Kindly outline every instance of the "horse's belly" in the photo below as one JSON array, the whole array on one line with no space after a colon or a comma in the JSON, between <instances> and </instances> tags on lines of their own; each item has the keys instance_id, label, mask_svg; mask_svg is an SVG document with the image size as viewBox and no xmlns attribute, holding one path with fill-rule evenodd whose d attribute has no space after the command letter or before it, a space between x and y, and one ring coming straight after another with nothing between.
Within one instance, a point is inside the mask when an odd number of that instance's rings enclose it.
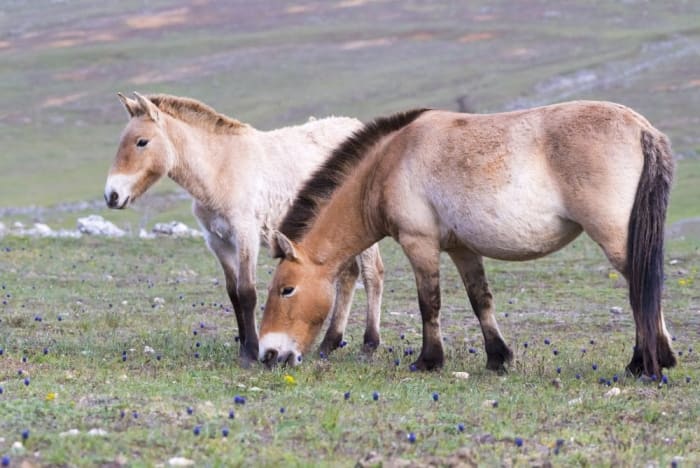
<instances>
[{"instance_id":1,"label":"horse's belly","mask_svg":"<svg viewBox=\"0 0 700 468\"><path fill-rule=\"evenodd\" d=\"M443 244L455 243L468 248L486 257L504 260L526 260L540 257L558 250L579 235L582 230L580 225L563 217L553 209L546 207L539 208L514 205L509 207L500 207L495 206L482 210L470 209L460 217L456 216L449 219L442 217L443 237ZM443 245L443 247L449 249L451 245Z\"/></svg>"}]
</instances>

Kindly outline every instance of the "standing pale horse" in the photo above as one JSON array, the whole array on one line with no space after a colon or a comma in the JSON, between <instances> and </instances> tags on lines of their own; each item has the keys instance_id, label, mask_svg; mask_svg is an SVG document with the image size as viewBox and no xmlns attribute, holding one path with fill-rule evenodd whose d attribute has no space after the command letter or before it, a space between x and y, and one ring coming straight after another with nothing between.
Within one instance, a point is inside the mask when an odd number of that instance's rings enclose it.
<instances>
[{"instance_id":1,"label":"standing pale horse","mask_svg":"<svg viewBox=\"0 0 700 468\"><path fill-rule=\"evenodd\" d=\"M414 270L423 325L423 347L413 369L441 368L444 358L440 326L439 254L445 250L457 266L483 333L489 369L500 370L513 357L497 326L491 293L483 269L482 256L505 260L526 260L541 257L560 249L584 231L601 247L614 267L626 277L636 326L636 346L628 369L635 374L660 375L661 368L674 366L676 362L665 326L661 306L664 223L674 164L667 139L643 117L622 105L602 102L574 102L495 115L473 115L420 109L371 122L335 150L333 156L305 185L274 238L275 255L283 258L274 275L261 326L260 358L265 361L297 362L292 357L304 352L318 330L332 301L331 284L354 255L386 236L391 236L401 245Z\"/></svg>"},{"instance_id":2,"label":"standing pale horse","mask_svg":"<svg viewBox=\"0 0 700 468\"><path fill-rule=\"evenodd\" d=\"M347 118L328 118L264 133L216 112L211 108L195 100L166 95L141 96L135 93L136 100L118 94L130 117L121 139L116 157L108 175L104 195L109 208L123 209L166 174L194 197L193 210L205 235L206 243L221 263L225 276L227 291L233 306L239 330L242 362L246 364L258 357L258 340L255 322L257 258L261 241L269 245L269 235L278 225L304 181L328 158L332 149L362 125L358 120ZM333 288L335 297L331 322L320 349L326 353L340 346L346 325L357 278L361 271L368 300L367 319L364 343L366 349L375 349L379 343L379 325L383 278L383 267L378 248L375 244L359 254L356 261L348 261Z\"/></svg>"}]
</instances>

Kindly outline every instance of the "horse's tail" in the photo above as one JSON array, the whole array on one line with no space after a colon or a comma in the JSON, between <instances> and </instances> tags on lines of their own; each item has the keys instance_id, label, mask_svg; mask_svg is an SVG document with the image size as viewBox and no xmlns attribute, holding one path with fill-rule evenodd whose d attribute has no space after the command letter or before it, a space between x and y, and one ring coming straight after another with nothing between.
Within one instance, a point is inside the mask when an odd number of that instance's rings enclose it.
<instances>
[{"instance_id":1,"label":"horse's tail","mask_svg":"<svg viewBox=\"0 0 700 468\"><path fill-rule=\"evenodd\" d=\"M641 131L641 144L644 160L643 170L639 181L629 222L627 248L627 269L629 285L630 302L637 323L638 347L634 354L641 352L645 372L649 375L655 374L660 377L660 367L673 367L676 361L664 330L661 299L664 276L663 268L664 254L664 228L669 195L674 168L674 163L668 139L661 132Z\"/></svg>"}]
</instances>

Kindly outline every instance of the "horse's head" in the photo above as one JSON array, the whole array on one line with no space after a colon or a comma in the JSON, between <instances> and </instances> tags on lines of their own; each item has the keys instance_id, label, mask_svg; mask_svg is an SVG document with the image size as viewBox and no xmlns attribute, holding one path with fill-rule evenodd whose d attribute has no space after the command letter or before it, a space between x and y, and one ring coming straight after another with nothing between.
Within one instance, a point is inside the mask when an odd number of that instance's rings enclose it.
<instances>
[{"instance_id":1,"label":"horse's head","mask_svg":"<svg viewBox=\"0 0 700 468\"><path fill-rule=\"evenodd\" d=\"M259 348L259 359L270 367L279 362L294 366L300 363L302 354L307 352L317 335L333 303L335 290L333 280L323 266L311 260L300 246L291 241L281 233L274 233L272 245L275 255L282 258L275 272L268 294L261 325Z\"/></svg>"},{"instance_id":2,"label":"horse's head","mask_svg":"<svg viewBox=\"0 0 700 468\"><path fill-rule=\"evenodd\" d=\"M134 100L118 93L119 98L127 110L130 119L122 134L116 156L108 174L104 195L107 205L111 208L122 209L141 195L151 186L172 168L175 157L175 149L165 130L164 123L164 116L152 102L136 92Z\"/></svg>"}]
</instances>

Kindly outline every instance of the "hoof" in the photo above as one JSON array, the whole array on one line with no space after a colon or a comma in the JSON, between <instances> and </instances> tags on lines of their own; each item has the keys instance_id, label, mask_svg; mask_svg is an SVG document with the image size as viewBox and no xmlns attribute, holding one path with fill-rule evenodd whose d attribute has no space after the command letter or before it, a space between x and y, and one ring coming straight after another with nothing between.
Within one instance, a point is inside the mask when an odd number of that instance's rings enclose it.
<instances>
[{"instance_id":1,"label":"hoof","mask_svg":"<svg viewBox=\"0 0 700 468\"><path fill-rule=\"evenodd\" d=\"M258 342L251 342L241 343L240 352L240 356L239 360L242 368L249 368L253 363L258 361Z\"/></svg>"},{"instance_id":2,"label":"hoof","mask_svg":"<svg viewBox=\"0 0 700 468\"><path fill-rule=\"evenodd\" d=\"M362 348L362 352L366 354L373 354L378 348L380 343L377 339L377 341L365 341L363 344Z\"/></svg>"},{"instance_id":3,"label":"hoof","mask_svg":"<svg viewBox=\"0 0 700 468\"><path fill-rule=\"evenodd\" d=\"M486 369L498 372L499 374L503 374L507 372L505 364L512 362L513 358L513 354L510 348L501 340L495 340L486 344L487 360Z\"/></svg>"},{"instance_id":4,"label":"hoof","mask_svg":"<svg viewBox=\"0 0 700 468\"><path fill-rule=\"evenodd\" d=\"M489 359L487 362L486 369L495 372L499 375L504 375L508 373L508 371L504 363L505 362L494 362Z\"/></svg>"},{"instance_id":5,"label":"hoof","mask_svg":"<svg viewBox=\"0 0 700 468\"><path fill-rule=\"evenodd\" d=\"M257 362L257 359L253 359L249 356L242 354L241 354L239 358L239 363L240 367L246 369L250 369L253 365L253 364Z\"/></svg>"},{"instance_id":6,"label":"hoof","mask_svg":"<svg viewBox=\"0 0 700 468\"><path fill-rule=\"evenodd\" d=\"M367 330L364 335L363 340L363 346L362 348L363 352L370 354L374 352L379 346L381 342L379 334L373 331Z\"/></svg>"},{"instance_id":7,"label":"hoof","mask_svg":"<svg viewBox=\"0 0 700 468\"><path fill-rule=\"evenodd\" d=\"M318 351L326 355L330 354L333 351L339 348L342 341L342 335L337 336L332 337L326 336L320 345Z\"/></svg>"},{"instance_id":8,"label":"hoof","mask_svg":"<svg viewBox=\"0 0 700 468\"><path fill-rule=\"evenodd\" d=\"M416 361L410 365L410 369L416 371L430 371L437 370L442 368L444 363L444 355L441 349L428 353L422 351L420 355Z\"/></svg>"}]
</instances>

